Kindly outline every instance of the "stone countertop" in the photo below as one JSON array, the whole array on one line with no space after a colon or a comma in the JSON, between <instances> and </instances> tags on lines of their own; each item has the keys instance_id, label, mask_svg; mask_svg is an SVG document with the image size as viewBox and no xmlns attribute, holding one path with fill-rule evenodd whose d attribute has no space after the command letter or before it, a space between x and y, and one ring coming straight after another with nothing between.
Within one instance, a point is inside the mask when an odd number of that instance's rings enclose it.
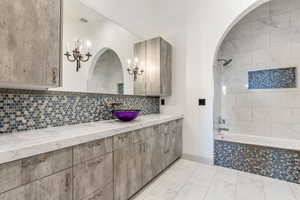
<instances>
[{"instance_id":1,"label":"stone countertop","mask_svg":"<svg viewBox=\"0 0 300 200\"><path fill-rule=\"evenodd\" d=\"M150 115L141 116L137 119L131 122L122 122L115 120L103 121L74 125L43 129L21 132L0 136L0 164L9 162L32 156L57 150L92 141L101 139L147 127L183 118L183 115L150 114Z\"/></svg>"}]
</instances>

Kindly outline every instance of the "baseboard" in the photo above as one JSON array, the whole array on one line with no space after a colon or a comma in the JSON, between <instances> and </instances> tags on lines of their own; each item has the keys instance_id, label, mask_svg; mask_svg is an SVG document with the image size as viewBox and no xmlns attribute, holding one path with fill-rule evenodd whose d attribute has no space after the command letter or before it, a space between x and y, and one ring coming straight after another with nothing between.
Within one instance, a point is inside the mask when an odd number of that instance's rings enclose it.
<instances>
[{"instance_id":1,"label":"baseboard","mask_svg":"<svg viewBox=\"0 0 300 200\"><path fill-rule=\"evenodd\" d=\"M183 154L182 158L188 160L198 162L203 164L212 165L214 164L213 159L199 156L187 154Z\"/></svg>"}]
</instances>

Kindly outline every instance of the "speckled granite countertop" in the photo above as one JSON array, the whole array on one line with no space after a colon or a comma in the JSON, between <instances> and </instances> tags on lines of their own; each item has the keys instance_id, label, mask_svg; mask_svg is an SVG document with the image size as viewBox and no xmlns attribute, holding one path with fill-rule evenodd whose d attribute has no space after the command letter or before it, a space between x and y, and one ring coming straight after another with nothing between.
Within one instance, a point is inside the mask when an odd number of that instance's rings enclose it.
<instances>
[{"instance_id":1,"label":"speckled granite countertop","mask_svg":"<svg viewBox=\"0 0 300 200\"><path fill-rule=\"evenodd\" d=\"M22 132L0 136L0 164L48 152L84 143L93 141L120 134L155 125L183 118L183 115L177 114L179 115L152 114L139 117L139 118L131 122L120 122L115 120L95 122L76 125L67 126L43 129Z\"/></svg>"}]
</instances>

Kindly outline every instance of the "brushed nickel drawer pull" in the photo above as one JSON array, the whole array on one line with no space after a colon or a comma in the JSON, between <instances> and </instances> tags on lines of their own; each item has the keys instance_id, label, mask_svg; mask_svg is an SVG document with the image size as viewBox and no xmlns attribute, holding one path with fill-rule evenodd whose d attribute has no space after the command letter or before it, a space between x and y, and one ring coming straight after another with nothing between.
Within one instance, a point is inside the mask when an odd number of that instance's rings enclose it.
<instances>
[{"instance_id":1,"label":"brushed nickel drawer pull","mask_svg":"<svg viewBox=\"0 0 300 200\"><path fill-rule=\"evenodd\" d=\"M99 146L102 146L103 142L101 139L100 141L94 142L88 144L88 147L91 148Z\"/></svg>"},{"instance_id":2,"label":"brushed nickel drawer pull","mask_svg":"<svg viewBox=\"0 0 300 200\"><path fill-rule=\"evenodd\" d=\"M88 163L88 167L91 167L99 164L103 162L103 159L102 158L100 159L99 160Z\"/></svg>"},{"instance_id":3,"label":"brushed nickel drawer pull","mask_svg":"<svg viewBox=\"0 0 300 200\"><path fill-rule=\"evenodd\" d=\"M68 172L66 175L65 188L66 193L69 189L71 180L70 181L71 177L71 176Z\"/></svg>"}]
</instances>

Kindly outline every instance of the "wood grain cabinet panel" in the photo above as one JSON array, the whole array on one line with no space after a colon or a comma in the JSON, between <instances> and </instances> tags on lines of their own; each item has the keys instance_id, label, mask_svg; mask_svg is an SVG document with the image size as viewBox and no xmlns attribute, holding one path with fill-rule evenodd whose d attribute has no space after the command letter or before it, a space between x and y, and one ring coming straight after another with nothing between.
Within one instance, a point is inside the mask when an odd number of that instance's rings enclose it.
<instances>
[{"instance_id":1,"label":"wood grain cabinet panel","mask_svg":"<svg viewBox=\"0 0 300 200\"><path fill-rule=\"evenodd\" d=\"M136 143L130 145L126 147L120 148L114 151L114 200L127 200L137 192L142 186L142 153L143 143Z\"/></svg>"},{"instance_id":2,"label":"wood grain cabinet panel","mask_svg":"<svg viewBox=\"0 0 300 200\"><path fill-rule=\"evenodd\" d=\"M110 153L81 163L73 167L74 183L74 200L81 200L93 194L99 190L103 190L105 187L113 182L113 158L112 153Z\"/></svg>"},{"instance_id":3,"label":"wood grain cabinet panel","mask_svg":"<svg viewBox=\"0 0 300 200\"><path fill-rule=\"evenodd\" d=\"M183 151L183 138L182 134L183 130L183 120L177 120L176 122L177 126L176 139L176 143L175 152L177 158L182 157Z\"/></svg>"},{"instance_id":4,"label":"wood grain cabinet panel","mask_svg":"<svg viewBox=\"0 0 300 200\"><path fill-rule=\"evenodd\" d=\"M107 138L91 142L82 144L80 145L74 146L73 150L74 160L74 164L75 164L92 159L93 158L98 157L105 154L112 152L112 137L108 137L110 138Z\"/></svg>"},{"instance_id":5,"label":"wood grain cabinet panel","mask_svg":"<svg viewBox=\"0 0 300 200\"><path fill-rule=\"evenodd\" d=\"M0 200L72 200L72 169L69 169L58 173L25 185L17 188L18 189L13 190L0 194Z\"/></svg>"},{"instance_id":6,"label":"wood grain cabinet panel","mask_svg":"<svg viewBox=\"0 0 300 200\"><path fill-rule=\"evenodd\" d=\"M89 196L83 199L84 200L113 200L113 183L109 184L108 184L105 188L97 190L96 192Z\"/></svg>"},{"instance_id":7,"label":"wood grain cabinet panel","mask_svg":"<svg viewBox=\"0 0 300 200\"><path fill-rule=\"evenodd\" d=\"M61 0L0 0L0 55L1 59L0 66L0 84L3 86L42 87L58 87L60 84L60 50L61 28Z\"/></svg>"},{"instance_id":8,"label":"wood grain cabinet panel","mask_svg":"<svg viewBox=\"0 0 300 200\"><path fill-rule=\"evenodd\" d=\"M143 185L147 184L149 182L156 176L164 169L164 164L163 153L161 147L161 138L158 133L159 128L160 127L156 126L150 128L153 133L157 133L153 137L149 138L146 140L143 148L142 165L142 169Z\"/></svg>"},{"instance_id":9,"label":"wood grain cabinet panel","mask_svg":"<svg viewBox=\"0 0 300 200\"><path fill-rule=\"evenodd\" d=\"M137 95L146 95L146 78L145 74L146 72L147 74L145 65L142 66L139 66L141 70L144 70L144 74L138 77L136 81L134 81L134 94ZM144 41L135 44L134 53L135 57L139 58L139 62L143 62L145 64L146 62L146 41Z\"/></svg>"},{"instance_id":10,"label":"wood grain cabinet panel","mask_svg":"<svg viewBox=\"0 0 300 200\"><path fill-rule=\"evenodd\" d=\"M29 158L24 159L0 165L0 193L7 191L22 185L27 184L38 179L45 177L65 169L72 167L72 150L73 149L69 148L53 152L43 154Z\"/></svg>"},{"instance_id":11,"label":"wood grain cabinet panel","mask_svg":"<svg viewBox=\"0 0 300 200\"><path fill-rule=\"evenodd\" d=\"M138 80L135 82L134 87L135 94L139 95L156 96L172 96L172 45L160 37L158 37L146 41L140 42L135 44L134 52L136 57L145 63L144 70L145 71L143 75L138 77Z\"/></svg>"}]
</instances>

